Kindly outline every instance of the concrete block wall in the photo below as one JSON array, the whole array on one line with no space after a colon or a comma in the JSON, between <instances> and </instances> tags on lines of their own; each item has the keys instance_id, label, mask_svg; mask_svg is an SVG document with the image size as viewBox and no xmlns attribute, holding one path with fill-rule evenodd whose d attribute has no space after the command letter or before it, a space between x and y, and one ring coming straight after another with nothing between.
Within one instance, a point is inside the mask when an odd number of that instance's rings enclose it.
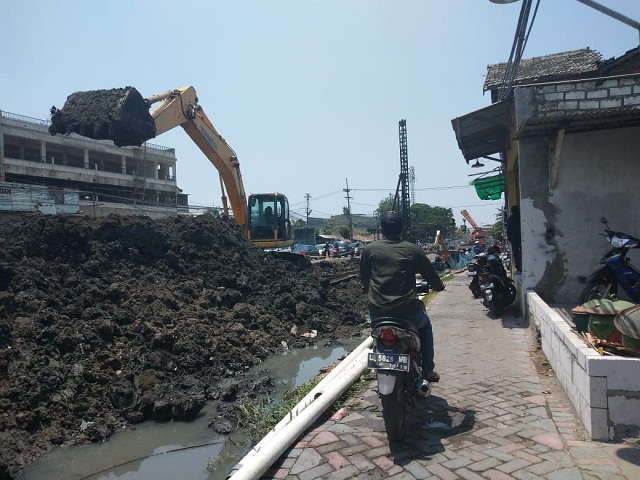
<instances>
[{"instance_id":1,"label":"concrete block wall","mask_svg":"<svg viewBox=\"0 0 640 480\"><path fill-rule=\"evenodd\" d=\"M561 113L567 113L619 107L632 107L640 105L640 77L636 76L615 77L602 80L574 81L543 85L535 87L534 99L538 106L538 114L543 116Z\"/></svg>"},{"instance_id":2,"label":"concrete block wall","mask_svg":"<svg viewBox=\"0 0 640 480\"><path fill-rule=\"evenodd\" d=\"M640 429L640 358L616 356L601 356L592 348L587 346L560 314L547 304L534 291L528 291L527 296L527 316L531 325L539 334L542 349L549 361L559 381L587 431L593 440L619 440L628 435L636 435Z\"/></svg>"}]
</instances>

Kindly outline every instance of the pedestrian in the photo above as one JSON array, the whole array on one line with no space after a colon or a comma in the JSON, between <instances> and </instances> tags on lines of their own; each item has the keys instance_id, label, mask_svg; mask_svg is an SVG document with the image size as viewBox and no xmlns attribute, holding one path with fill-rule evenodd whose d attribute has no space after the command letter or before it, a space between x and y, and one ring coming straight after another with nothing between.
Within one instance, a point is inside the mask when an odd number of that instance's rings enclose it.
<instances>
[{"instance_id":1,"label":"pedestrian","mask_svg":"<svg viewBox=\"0 0 640 480\"><path fill-rule=\"evenodd\" d=\"M415 244L401 240L402 224L402 216L395 212L387 212L381 218L381 226L384 239L373 242L361 251L360 274L364 289L368 296L368 304L369 316L372 321L381 316L394 316L404 318L414 323L418 331L421 347L423 377L430 382L438 382L440 377L434 370L434 341L431 323L423 302L416 297L416 274L420 274L434 291L442 291L445 287L434 267L423 250Z\"/></svg>"},{"instance_id":2,"label":"pedestrian","mask_svg":"<svg viewBox=\"0 0 640 480\"><path fill-rule=\"evenodd\" d=\"M518 205L513 205L511 208L511 214L507 221L507 238L511 245L512 256L517 273L522 271L522 261L521 238L521 227L520 210Z\"/></svg>"}]
</instances>

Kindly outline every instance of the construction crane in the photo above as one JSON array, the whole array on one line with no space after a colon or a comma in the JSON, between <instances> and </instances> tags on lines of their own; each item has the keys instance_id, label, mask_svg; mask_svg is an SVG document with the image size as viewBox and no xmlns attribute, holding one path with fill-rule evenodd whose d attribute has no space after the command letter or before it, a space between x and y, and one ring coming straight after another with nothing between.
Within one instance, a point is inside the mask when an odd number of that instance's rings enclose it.
<instances>
[{"instance_id":1,"label":"construction crane","mask_svg":"<svg viewBox=\"0 0 640 480\"><path fill-rule=\"evenodd\" d=\"M488 233L482 230L482 229L470 215L467 210L462 210L461 214L469 223L473 229L471 236L471 240L475 242L477 239L482 244L486 243L487 238L489 235Z\"/></svg>"},{"instance_id":2,"label":"construction crane","mask_svg":"<svg viewBox=\"0 0 640 480\"><path fill-rule=\"evenodd\" d=\"M406 120L399 120L400 165L401 163L401 171L399 178L393 205L393 210L401 214L403 219L403 228L402 237L406 239L411 237L411 228L410 207L411 203L409 187L410 177L408 162L407 133L406 130Z\"/></svg>"}]
</instances>

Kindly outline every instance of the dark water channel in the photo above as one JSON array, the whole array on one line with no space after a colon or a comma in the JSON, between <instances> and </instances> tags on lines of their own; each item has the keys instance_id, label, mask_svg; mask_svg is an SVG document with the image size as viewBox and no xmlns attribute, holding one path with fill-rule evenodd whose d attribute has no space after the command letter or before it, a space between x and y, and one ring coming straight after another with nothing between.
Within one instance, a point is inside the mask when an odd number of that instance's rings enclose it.
<instances>
[{"instance_id":1,"label":"dark water channel","mask_svg":"<svg viewBox=\"0 0 640 480\"><path fill-rule=\"evenodd\" d=\"M170 422L166 423L148 422L138 425L133 429L117 433L104 443L54 449L26 469L19 479L24 480L101 480L216 480L226 478L227 474L242 458L251 447L248 441L239 431L227 436L220 435L206 426L213 415L213 405L207 404L197 419L189 422ZM250 375L267 368L274 377L277 385L272 398L280 398L287 389L303 384L316 376L321 368L325 367L347 354L361 343L364 338L344 340L336 345L293 350L267 360L246 373Z\"/></svg>"}]
</instances>

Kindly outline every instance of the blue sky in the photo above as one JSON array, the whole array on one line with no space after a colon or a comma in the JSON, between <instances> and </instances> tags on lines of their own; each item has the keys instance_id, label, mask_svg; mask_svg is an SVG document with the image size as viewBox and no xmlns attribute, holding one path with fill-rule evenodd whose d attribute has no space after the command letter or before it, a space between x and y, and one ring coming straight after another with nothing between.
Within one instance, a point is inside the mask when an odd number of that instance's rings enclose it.
<instances>
[{"instance_id":1,"label":"blue sky","mask_svg":"<svg viewBox=\"0 0 640 480\"><path fill-rule=\"evenodd\" d=\"M490 104L489 95L481 92L487 65L507 61L522 3L497 5L485 0L263 0L142 1L22 0L3 3L3 37L0 110L37 118L48 118L50 106L62 107L68 95L75 91L134 86L146 97L185 85L193 85L209 118L238 155L247 192L281 191L288 196L293 213L304 219L307 193L314 216L326 217L340 213L347 202L344 190L349 185L353 213L371 214L382 198L395 191L400 171L398 121L406 118L409 165L415 167L415 202L453 209L458 225L463 207L481 224L491 224L503 201L481 201L469 185L469 174L478 173L463 161L450 120ZM524 58L590 47L608 58L619 56L640 43L637 31L575 0L542 0L525 52ZM150 142L175 148L178 159L177 180L192 204L221 206L218 173L181 128L175 128ZM640 22L640 0L598 0L602 4Z\"/></svg>"}]
</instances>

